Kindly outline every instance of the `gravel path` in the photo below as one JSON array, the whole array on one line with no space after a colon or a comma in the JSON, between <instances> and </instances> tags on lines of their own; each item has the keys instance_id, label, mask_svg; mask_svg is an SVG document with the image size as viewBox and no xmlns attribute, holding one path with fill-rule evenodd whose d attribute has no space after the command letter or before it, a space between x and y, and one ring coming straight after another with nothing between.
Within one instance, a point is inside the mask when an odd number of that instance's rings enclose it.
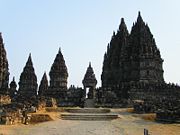
<instances>
[{"instance_id":1,"label":"gravel path","mask_svg":"<svg viewBox=\"0 0 180 135\"><path fill-rule=\"evenodd\" d=\"M13 126L10 128L6 126L3 128L0 127L0 133L4 135L119 135L121 131L122 130L118 128L111 124L111 121L78 121L60 120L55 120L57 121L53 121L40 124L36 125L27 125L29 126L22 125L21 127Z\"/></svg>"}]
</instances>

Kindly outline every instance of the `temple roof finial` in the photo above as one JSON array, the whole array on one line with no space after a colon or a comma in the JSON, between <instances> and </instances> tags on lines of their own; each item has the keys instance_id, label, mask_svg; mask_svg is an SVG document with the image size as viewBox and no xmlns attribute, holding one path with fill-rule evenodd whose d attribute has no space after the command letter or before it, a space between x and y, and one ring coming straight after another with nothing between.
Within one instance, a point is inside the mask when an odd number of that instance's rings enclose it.
<instances>
[{"instance_id":1,"label":"temple roof finial","mask_svg":"<svg viewBox=\"0 0 180 135\"><path fill-rule=\"evenodd\" d=\"M139 22L143 21L142 17L141 16L141 12L139 10L138 15L137 22Z\"/></svg>"},{"instance_id":2,"label":"temple roof finial","mask_svg":"<svg viewBox=\"0 0 180 135\"><path fill-rule=\"evenodd\" d=\"M15 81L15 76L13 76L13 81Z\"/></svg>"},{"instance_id":3,"label":"temple roof finial","mask_svg":"<svg viewBox=\"0 0 180 135\"><path fill-rule=\"evenodd\" d=\"M121 18L121 23L125 23L124 20L124 18Z\"/></svg>"},{"instance_id":4,"label":"temple roof finial","mask_svg":"<svg viewBox=\"0 0 180 135\"><path fill-rule=\"evenodd\" d=\"M28 64L32 65L32 62L31 53L29 53L29 58L28 56L27 64Z\"/></svg>"},{"instance_id":5,"label":"temple roof finial","mask_svg":"<svg viewBox=\"0 0 180 135\"><path fill-rule=\"evenodd\" d=\"M59 49L58 53L61 53L61 47L59 47Z\"/></svg>"},{"instance_id":6,"label":"temple roof finial","mask_svg":"<svg viewBox=\"0 0 180 135\"><path fill-rule=\"evenodd\" d=\"M119 31L126 31L128 33L127 27L125 23L124 18L121 18L121 22L119 26Z\"/></svg>"},{"instance_id":7,"label":"temple roof finial","mask_svg":"<svg viewBox=\"0 0 180 135\"><path fill-rule=\"evenodd\" d=\"M28 60L29 60L33 59L31 57L31 53L29 53Z\"/></svg>"},{"instance_id":8,"label":"temple roof finial","mask_svg":"<svg viewBox=\"0 0 180 135\"><path fill-rule=\"evenodd\" d=\"M89 67L91 67L91 62L89 62Z\"/></svg>"}]
</instances>

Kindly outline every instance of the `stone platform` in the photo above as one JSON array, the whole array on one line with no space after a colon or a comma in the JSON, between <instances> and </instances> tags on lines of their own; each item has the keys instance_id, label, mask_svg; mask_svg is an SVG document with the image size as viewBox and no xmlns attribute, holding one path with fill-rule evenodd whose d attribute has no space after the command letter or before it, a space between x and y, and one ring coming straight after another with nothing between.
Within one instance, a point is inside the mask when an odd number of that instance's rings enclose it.
<instances>
[{"instance_id":1,"label":"stone platform","mask_svg":"<svg viewBox=\"0 0 180 135\"><path fill-rule=\"evenodd\" d=\"M66 112L73 113L110 113L111 110L110 109L102 108L72 108L74 109L70 108L72 109L65 109Z\"/></svg>"},{"instance_id":2,"label":"stone platform","mask_svg":"<svg viewBox=\"0 0 180 135\"><path fill-rule=\"evenodd\" d=\"M103 121L107 120L110 120L118 118L118 114L112 113L111 114L110 109L106 109L92 108L85 108L79 109L80 108L76 109L68 109L64 110L67 112L61 114L61 119L66 120L83 120L92 121L92 120L96 121L105 120Z\"/></svg>"}]
</instances>

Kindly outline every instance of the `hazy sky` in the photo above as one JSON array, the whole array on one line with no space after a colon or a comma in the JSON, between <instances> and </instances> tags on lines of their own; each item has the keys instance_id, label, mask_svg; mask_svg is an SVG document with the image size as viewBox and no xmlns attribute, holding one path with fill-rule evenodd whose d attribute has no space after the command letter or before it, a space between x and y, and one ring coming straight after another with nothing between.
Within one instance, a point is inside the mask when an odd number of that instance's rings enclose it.
<instances>
[{"instance_id":1,"label":"hazy sky","mask_svg":"<svg viewBox=\"0 0 180 135\"><path fill-rule=\"evenodd\" d=\"M7 57L9 62L10 76L10 82L15 75L17 83L19 81L19 77L27 60L29 54L31 52L36 75L39 83L45 70L49 75L50 68L58 51L60 46L64 56L68 70L69 75L68 80L68 85L74 84L76 86L82 86L82 81L88 65L91 60L99 87L101 84L100 76L102 71L103 56L106 50L107 45L110 41L113 31L117 31L120 23L120 19L124 17L126 23L129 31L130 32L133 22L137 20L138 11L141 11L141 14L145 22L147 22L156 41L158 48L160 48L161 54L164 61L163 65L165 73L164 72L165 81L170 82L179 83L180 77L180 28L180 0L99 0L0 0L0 31L2 32L7 53Z\"/></svg>"}]
</instances>

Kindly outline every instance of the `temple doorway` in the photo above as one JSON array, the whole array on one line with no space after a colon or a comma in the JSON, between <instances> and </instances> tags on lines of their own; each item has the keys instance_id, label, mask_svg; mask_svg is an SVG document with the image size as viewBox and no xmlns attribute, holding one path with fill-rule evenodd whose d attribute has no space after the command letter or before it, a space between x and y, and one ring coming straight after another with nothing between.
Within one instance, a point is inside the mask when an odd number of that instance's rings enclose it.
<instances>
[{"instance_id":1,"label":"temple doorway","mask_svg":"<svg viewBox=\"0 0 180 135\"><path fill-rule=\"evenodd\" d=\"M89 89L91 88L87 88L85 89L86 93L86 100L88 97Z\"/></svg>"}]
</instances>

